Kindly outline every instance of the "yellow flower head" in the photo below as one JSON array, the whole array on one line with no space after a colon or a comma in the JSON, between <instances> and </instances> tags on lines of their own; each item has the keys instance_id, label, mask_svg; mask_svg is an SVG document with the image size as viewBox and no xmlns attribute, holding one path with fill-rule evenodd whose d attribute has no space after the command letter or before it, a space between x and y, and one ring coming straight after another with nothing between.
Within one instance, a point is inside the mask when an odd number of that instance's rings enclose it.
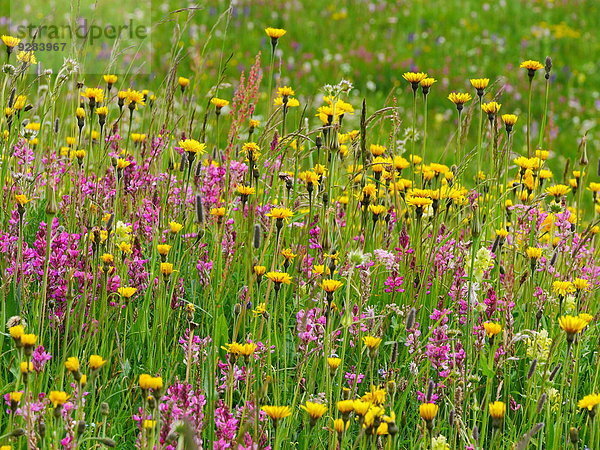
<instances>
[{"instance_id":1,"label":"yellow flower head","mask_svg":"<svg viewBox=\"0 0 600 450\"><path fill-rule=\"evenodd\" d=\"M428 422L434 420L439 410L439 405L432 403L422 403L419 407L419 411L420 417L424 420Z\"/></svg>"},{"instance_id":2,"label":"yellow flower head","mask_svg":"<svg viewBox=\"0 0 600 450\"><path fill-rule=\"evenodd\" d=\"M342 287L343 283L337 280L331 279L326 279L322 281L321 286L324 291L328 293L332 293L336 291L340 288Z\"/></svg>"},{"instance_id":3,"label":"yellow flower head","mask_svg":"<svg viewBox=\"0 0 600 450\"><path fill-rule=\"evenodd\" d=\"M25 330L23 325L16 325L9 328L9 332L10 336L14 339L19 339L25 334Z\"/></svg>"},{"instance_id":4,"label":"yellow flower head","mask_svg":"<svg viewBox=\"0 0 600 450\"><path fill-rule=\"evenodd\" d=\"M520 65L520 68L523 68L534 72L543 68L544 68L544 65L537 61L531 60L525 60L527 61L523 61Z\"/></svg>"},{"instance_id":5,"label":"yellow flower head","mask_svg":"<svg viewBox=\"0 0 600 450\"><path fill-rule=\"evenodd\" d=\"M32 200L25 195L23 194L18 194L16 195L15 196L15 200L18 205L23 206Z\"/></svg>"},{"instance_id":6,"label":"yellow flower head","mask_svg":"<svg viewBox=\"0 0 600 450\"><path fill-rule=\"evenodd\" d=\"M458 107L462 107L466 102L470 101L472 97L469 93L461 93L453 92L449 94L448 99Z\"/></svg>"},{"instance_id":7,"label":"yellow flower head","mask_svg":"<svg viewBox=\"0 0 600 450\"><path fill-rule=\"evenodd\" d=\"M0 38L4 44L8 49L11 49L17 46L21 41L21 39L8 35L2 35Z\"/></svg>"},{"instance_id":8,"label":"yellow flower head","mask_svg":"<svg viewBox=\"0 0 600 450\"><path fill-rule=\"evenodd\" d=\"M483 103L481 106L482 110L489 115L493 115L498 113L502 105L496 102L492 101L492 102Z\"/></svg>"},{"instance_id":9,"label":"yellow flower head","mask_svg":"<svg viewBox=\"0 0 600 450\"><path fill-rule=\"evenodd\" d=\"M265 34L266 32L267 36L271 38L272 42L277 42L277 40L285 35L287 31L284 29L282 29L269 27L265 29Z\"/></svg>"},{"instance_id":10,"label":"yellow flower head","mask_svg":"<svg viewBox=\"0 0 600 450\"><path fill-rule=\"evenodd\" d=\"M33 364L32 362L28 362L24 361L20 363L19 367L22 374L26 374L32 372L34 369Z\"/></svg>"},{"instance_id":11,"label":"yellow flower head","mask_svg":"<svg viewBox=\"0 0 600 450\"><path fill-rule=\"evenodd\" d=\"M282 284L291 284L292 278L290 275L284 272L276 272L272 271L274 272L269 272L265 275L269 280L279 285Z\"/></svg>"},{"instance_id":12,"label":"yellow flower head","mask_svg":"<svg viewBox=\"0 0 600 450\"><path fill-rule=\"evenodd\" d=\"M89 358L89 365L90 369L95 370L99 369L100 368L104 365L105 365L107 361L99 355L91 355Z\"/></svg>"},{"instance_id":13,"label":"yellow flower head","mask_svg":"<svg viewBox=\"0 0 600 450\"><path fill-rule=\"evenodd\" d=\"M177 233L183 229L183 225L179 223L172 221L170 222L169 223L169 228L172 233Z\"/></svg>"},{"instance_id":14,"label":"yellow flower head","mask_svg":"<svg viewBox=\"0 0 600 450\"><path fill-rule=\"evenodd\" d=\"M78 358L76 357L69 357L65 362L64 364L66 369L70 372L78 372L80 368L80 363Z\"/></svg>"},{"instance_id":15,"label":"yellow flower head","mask_svg":"<svg viewBox=\"0 0 600 450\"><path fill-rule=\"evenodd\" d=\"M317 420L323 416L327 411L327 406L323 404L309 401L307 401L304 405L300 405L300 408L307 412L311 419Z\"/></svg>"},{"instance_id":16,"label":"yellow flower head","mask_svg":"<svg viewBox=\"0 0 600 450\"><path fill-rule=\"evenodd\" d=\"M23 334L20 339L21 344L26 347L32 347L36 344L37 340L37 335L33 334Z\"/></svg>"},{"instance_id":17,"label":"yellow flower head","mask_svg":"<svg viewBox=\"0 0 600 450\"><path fill-rule=\"evenodd\" d=\"M506 405L505 403L500 401L495 401L497 402L490 403L489 406L489 413L492 418L497 419L503 419L506 413Z\"/></svg>"},{"instance_id":18,"label":"yellow flower head","mask_svg":"<svg viewBox=\"0 0 600 450\"><path fill-rule=\"evenodd\" d=\"M119 295L120 295L124 298L130 298L137 292L137 288L133 287L119 287L118 290Z\"/></svg>"},{"instance_id":19,"label":"yellow flower head","mask_svg":"<svg viewBox=\"0 0 600 450\"><path fill-rule=\"evenodd\" d=\"M292 211L286 208L281 208L275 207L270 210L270 212L266 214L269 217L273 217L271 218L282 220L291 218L293 215Z\"/></svg>"},{"instance_id":20,"label":"yellow flower head","mask_svg":"<svg viewBox=\"0 0 600 450\"><path fill-rule=\"evenodd\" d=\"M483 91L487 87L489 83L489 79L487 78L480 78L476 79L470 79L470 82L473 87L479 91Z\"/></svg>"},{"instance_id":21,"label":"yellow flower head","mask_svg":"<svg viewBox=\"0 0 600 450\"><path fill-rule=\"evenodd\" d=\"M191 139L185 139L179 141L179 145L185 152L197 154L202 154L206 153L206 144L198 142L197 140Z\"/></svg>"},{"instance_id":22,"label":"yellow flower head","mask_svg":"<svg viewBox=\"0 0 600 450\"><path fill-rule=\"evenodd\" d=\"M584 318L577 316L566 315L559 318L559 324L562 329L571 337L574 335L579 333L585 329L589 322Z\"/></svg>"},{"instance_id":23,"label":"yellow flower head","mask_svg":"<svg viewBox=\"0 0 600 450\"><path fill-rule=\"evenodd\" d=\"M373 350L377 349L381 343L382 339L377 337L371 336L364 336L362 339L364 344L368 349Z\"/></svg>"},{"instance_id":24,"label":"yellow flower head","mask_svg":"<svg viewBox=\"0 0 600 450\"><path fill-rule=\"evenodd\" d=\"M287 417L292 414L291 408L287 406L264 406L261 408L272 420L276 421Z\"/></svg>"},{"instance_id":25,"label":"yellow flower head","mask_svg":"<svg viewBox=\"0 0 600 450\"><path fill-rule=\"evenodd\" d=\"M403 74L403 78L414 86L419 84L420 82L428 77L427 73L419 72L407 72Z\"/></svg>"},{"instance_id":26,"label":"yellow flower head","mask_svg":"<svg viewBox=\"0 0 600 450\"><path fill-rule=\"evenodd\" d=\"M485 322L483 325L485 331L488 338L490 338L498 334L502 331L502 327L499 323L489 322Z\"/></svg>"},{"instance_id":27,"label":"yellow flower head","mask_svg":"<svg viewBox=\"0 0 600 450\"><path fill-rule=\"evenodd\" d=\"M435 78L428 77L423 79L420 82L420 86L423 88L428 89L437 81Z\"/></svg>"},{"instance_id":28,"label":"yellow flower head","mask_svg":"<svg viewBox=\"0 0 600 450\"><path fill-rule=\"evenodd\" d=\"M189 79L181 76L179 77L178 78L178 85L183 88L187 87L189 85L190 81Z\"/></svg>"},{"instance_id":29,"label":"yellow flower head","mask_svg":"<svg viewBox=\"0 0 600 450\"><path fill-rule=\"evenodd\" d=\"M103 74L103 79L108 85L112 85L116 83L118 80L118 79L117 75L111 74L105 74L104 76Z\"/></svg>"},{"instance_id":30,"label":"yellow flower head","mask_svg":"<svg viewBox=\"0 0 600 450\"><path fill-rule=\"evenodd\" d=\"M163 256L167 255L172 247L171 245L165 244L158 244L157 246L157 250L159 254Z\"/></svg>"},{"instance_id":31,"label":"yellow flower head","mask_svg":"<svg viewBox=\"0 0 600 450\"><path fill-rule=\"evenodd\" d=\"M211 104L215 106L217 110L219 110L228 105L229 105L229 101L227 100L214 97L210 100Z\"/></svg>"},{"instance_id":32,"label":"yellow flower head","mask_svg":"<svg viewBox=\"0 0 600 450\"><path fill-rule=\"evenodd\" d=\"M69 398L69 396L66 392L60 391L51 391L49 395L49 400L51 401L55 408L59 406L61 406L65 404Z\"/></svg>"},{"instance_id":33,"label":"yellow flower head","mask_svg":"<svg viewBox=\"0 0 600 450\"><path fill-rule=\"evenodd\" d=\"M540 248L532 247L528 247L526 251L527 257L530 259L539 259L542 255L542 249Z\"/></svg>"},{"instance_id":34,"label":"yellow flower head","mask_svg":"<svg viewBox=\"0 0 600 450\"><path fill-rule=\"evenodd\" d=\"M90 102L94 101L96 104L101 103L103 102L104 98L104 92L102 89L98 88L87 88L82 92L81 96L87 98L91 101Z\"/></svg>"},{"instance_id":35,"label":"yellow flower head","mask_svg":"<svg viewBox=\"0 0 600 450\"><path fill-rule=\"evenodd\" d=\"M293 96L295 95L295 91L290 87L288 86L284 86L279 88L278 87L277 92L278 96L284 97L287 96Z\"/></svg>"},{"instance_id":36,"label":"yellow flower head","mask_svg":"<svg viewBox=\"0 0 600 450\"><path fill-rule=\"evenodd\" d=\"M570 191L569 187L563 184L555 184L557 185L553 185L546 188L546 192L547 194L556 198L561 197L565 195Z\"/></svg>"},{"instance_id":37,"label":"yellow flower head","mask_svg":"<svg viewBox=\"0 0 600 450\"><path fill-rule=\"evenodd\" d=\"M556 280L558 281L554 281L552 285L552 289L555 294L565 296L576 291L571 281L562 281Z\"/></svg>"},{"instance_id":38,"label":"yellow flower head","mask_svg":"<svg viewBox=\"0 0 600 450\"><path fill-rule=\"evenodd\" d=\"M253 271L257 276L261 276L265 274L266 272L266 266L256 265L253 267Z\"/></svg>"},{"instance_id":39,"label":"yellow flower head","mask_svg":"<svg viewBox=\"0 0 600 450\"><path fill-rule=\"evenodd\" d=\"M501 118L504 124L511 127L514 126L518 119L518 116L513 114L502 114Z\"/></svg>"},{"instance_id":40,"label":"yellow flower head","mask_svg":"<svg viewBox=\"0 0 600 450\"><path fill-rule=\"evenodd\" d=\"M578 407L583 409L587 409L591 412L599 403L600 405L600 394L598 394L592 393L594 394L587 395L582 398L578 403Z\"/></svg>"}]
</instances>

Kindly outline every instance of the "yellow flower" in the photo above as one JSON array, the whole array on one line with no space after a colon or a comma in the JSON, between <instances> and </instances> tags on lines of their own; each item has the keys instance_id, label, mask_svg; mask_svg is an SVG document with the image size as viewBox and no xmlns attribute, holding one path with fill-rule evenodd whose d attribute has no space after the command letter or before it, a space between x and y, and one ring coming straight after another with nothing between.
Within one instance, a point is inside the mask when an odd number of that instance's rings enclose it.
<instances>
[{"instance_id":1,"label":"yellow flower","mask_svg":"<svg viewBox=\"0 0 600 450\"><path fill-rule=\"evenodd\" d=\"M261 409L274 421L276 421L287 417L292 414L290 407L286 406L263 406Z\"/></svg>"},{"instance_id":2,"label":"yellow flower","mask_svg":"<svg viewBox=\"0 0 600 450\"><path fill-rule=\"evenodd\" d=\"M333 425L333 430L339 435L343 434L345 430L347 430L350 424L350 422L346 422L345 423L343 419L335 419Z\"/></svg>"},{"instance_id":3,"label":"yellow flower","mask_svg":"<svg viewBox=\"0 0 600 450\"><path fill-rule=\"evenodd\" d=\"M142 389L146 390L151 389L155 391L160 391L163 387L163 382L162 377L154 377L150 375L146 374L141 374L139 377L139 384Z\"/></svg>"},{"instance_id":4,"label":"yellow flower","mask_svg":"<svg viewBox=\"0 0 600 450\"><path fill-rule=\"evenodd\" d=\"M95 370L99 369L100 368L104 365L105 365L107 361L99 355L91 355L89 358L89 365L90 369Z\"/></svg>"},{"instance_id":5,"label":"yellow flower","mask_svg":"<svg viewBox=\"0 0 600 450\"><path fill-rule=\"evenodd\" d=\"M282 257L283 255L285 259L289 261L293 260L297 255L298 254L293 253L292 249L284 249L281 251Z\"/></svg>"},{"instance_id":6,"label":"yellow flower","mask_svg":"<svg viewBox=\"0 0 600 450\"><path fill-rule=\"evenodd\" d=\"M563 184L558 184L551 186L547 187L545 191L546 191L547 194L556 198L561 197L565 195L570 191L569 187Z\"/></svg>"},{"instance_id":7,"label":"yellow flower","mask_svg":"<svg viewBox=\"0 0 600 450\"><path fill-rule=\"evenodd\" d=\"M588 280L581 278L575 278L572 283L576 290L581 291L589 291L591 288L591 284Z\"/></svg>"},{"instance_id":8,"label":"yellow flower","mask_svg":"<svg viewBox=\"0 0 600 450\"><path fill-rule=\"evenodd\" d=\"M374 216L378 216L387 212L387 208L383 205L376 205L370 204L372 205L369 205L368 209Z\"/></svg>"},{"instance_id":9,"label":"yellow flower","mask_svg":"<svg viewBox=\"0 0 600 450\"><path fill-rule=\"evenodd\" d=\"M244 185L237 185L236 190L241 196L245 196L246 197L250 195L254 195L256 192L255 188L253 187L248 186Z\"/></svg>"},{"instance_id":10,"label":"yellow flower","mask_svg":"<svg viewBox=\"0 0 600 450\"><path fill-rule=\"evenodd\" d=\"M354 412L359 416L365 416L368 411L372 405L368 402L359 399L353 401L349 400L352 402ZM338 409L340 409L340 403L342 403L343 402L338 402Z\"/></svg>"},{"instance_id":11,"label":"yellow flower","mask_svg":"<svg viewBox=\"0 0 600 450\"><path fill-rule=\"evenodd\" d=\"M65 362L64 364L66 369L70 372L78 372L80 368L80 363L78 358L76 357L69 357Z\"/></svg>"},{"instance_id":12,"label":"yellow flower","mask_svg":"<svg viewBox=\"0 0 600 450\"><path fill-rule=\"evenodd\" d=\"M473 87L479 92L483 93L483 90L487 87L489 83L489 79L487 78L479 78L477 79L470 79L470 82Z\"/></svg>"},{"instance_id":13,"label":"yellow flower","mask_svg":"<svg viewBox=\"0 0 600 450\"><path fill-rule=\"evenodd\" d=\"M20 339L21 344L26 347L32 347L36 344L37 340L37 336L34 334L23 334Z\"/></svg>"},{"instance_id":14,"label":"yellow flower","mask_svg":"<svg viewBox=\"0 0 600 450\"><path fill-rule=\"evenodd\" d=\"M206 144L198 142L197 140L191 139L185 139L179 141L179 145L185 152L197 154L202 154L206 153Z\"/></svg>"},{"instance_id":15,"label":"yellow flower","mask_svg":"<svg viewBox=\"0 0 600 450\"><path fill-rule=\"evenodd\" d=\"M269 218L270 217L281 220L291 218L293 215L292 211L286 208L281 208L275 207L270 210L270 212L266 214Z\"/></svg>"},{"instance_id":16,"label":"yellow flower","mask_svg":"<svg viewBox=\"0 0 600 450\"><path fill-rule=\"evenodd\" d=\"M292 280L292 277L288 274L284 272L269 272L265 275L269 280L273 282L277 285L284 284L290 284Z\"/></svg>"},{"instance_id":17,"label":"yellow flower","mask_svg":"<svg viewBox=\"0 0 600 450\"><path fill-rule=\"evenodd\" d=\"M294 96L295 94L294 90L290 87L288 86L284 86L279 88L278 87L277 92L278 96L284 97L288 96Z\"/></svg>"},{"instance_id":18,"label":"yellow flower","mask_svg":"<svg viewBox=\"0 0 600 450\"><path fill-rule=\"evenodd\" d=\"M122 158L118 158L117 161L117 169L122 170L130 166L131 164L131 162L127 160Z\"/></svg>"},{"instance_id":19,"label":"yellow flower","mask_svg":"<svg viewBox=\"0 0 600 450\"><path fill-rule=\"evenodd\" d=\"M530 60L525 60L527 61L523 61L520 65L520 68L524 68L528 70L528 71L532 71L534 72L545 67L538 61Z\"/></svg>"},{"instance_id":20,"label":"yellow flower","mask_svg":"<svg viewBox=\"0 0 600 450\"><path fill-rule=\"evenodd\" d=\"M492 418L497 419L503 419L506 413L506 405L505 403L500 401L496 401L489 404L489 413Z\"/></svg>"},{"instance_id":21,"label":"yellow flower","mask_svg":"<svg viewBox=\"0 0 600 450\"><path fill-rule=\"evenodd\" d=\"M17 54L17 59L22 62L34 65L37 64L37 60L34 54L34 52L30 51L22 51Z\"/></svg>"},{"instance_id":22,"label":"yellow flower","mask_svg":"<svg viewBox=\"0 0 600 450\"><path fill-rule=\"evenodd\" d=\"M354 405L355 402L352 400L340 400L342 401L338 401L336 405L339 412L343 414L343 415L347 415L355 410Z\"/></svg>"},{"instance_id":23,"label":"yellow flower","mask_svg":"<svg viewBox=\"0 0 600 450\"><path fill-rule=\"evenodd\" d=\"M222 217L224 216L226 212L226 208L224 207L215 207L217 208L212 208L209 210L209 214L218 217Z\"/></svg>"},{"instance_id":24,"label":"yellow flower","mask_svg":"<svg viewBox=\"0 0 600 450\"><path fill-rule=\"evenodd\" d=\"M236 342L227 344L221 347L229 353L238 356L242 356L247 357L253 354L257 350L257 345L253 343L240 344Z\"/></svg>"},{"instance_id":25,"label":"yellow flower","mask_svg":"<svg viewBox=\"0 0 600 450\"><path fill-rule=\"evenodd\" d=\"M34 370L32 362L28 362L24 361L20 363L20 371L22 374L26 374L33 371Z\"/></svg>"},{"instance_id":26,"label":"yellow flower","mask_svg":"<svg viewBox=\"0 0 600 450\"><path fill-rule=\"evenodd\" d=\"M287 101L286 106L287 108L294 107L298 107L300 104L298 100L296 98L290 97ZM283 97L279 96L274 99L274 106L281 106L284 104Z\"/></svg>"},{"instance_id":27,"label":"yellow flower","mask_svg":"<svg viewBox=\"0 0 600 450\"><path fill-rule=\"evenodd\" d=\"M178 85L182 88L184 88L188 86L190 82L191 81L187 78L181 76L179 77L178 78Z\"/></svg>"},{"instance_id":28,"label":"yellow flower","mask_svg":"<svg viewBox=\"0 0 600 450\"><path fill-rule=\"evenodd\" d=\"M382 341L382 339L377 337L371 336L364 336L362 339L365 346L371 350L374 350L378 348Z\"/></svg>"},{"instance_id":29,"label":"yellow flower","mask_svg":"<svg viewBox=\"0 0 600 450\"><path fill-rule=\"evenodd\" d=\"M542 249L540 248L532 247L528 247L526 251L527 257L531 259L539 259L542 255Z\"/></svg>"},{"instance_id":30,"label":"yellow flower","mask_svg":"<svg viewBox=\"0 0 600 450\"><path fill-rule=\"evenodd\" d=\"M568 294L575 292L575 289L573 285L570 281L554 281L552 285L553 291L556 294L560 295L565 296Z\"/></svg>"},{"instance_id":31,"label":"yellow flower","mask_svg":"<svg viewBox=\"0 0 600 450\"><path fill-rule=\"evenodd\" d=\"M142 424L144 429L151 430L155 428L157 423L155 420L145 419Z\"/></svg>"},{"instance_id":32,"label":"yellow flower","mask_svg":"<svg viewBox=\"0 0 600 450\"><path fill-rule=\"evenodd\" d=\"M103 79L110 87L118 81L118 79L117 75L111 74L107 74L103 75Z\"/></svg>"},{"instance_id":33,"label":"yellow flower","mask_svg":"<svg viewBox=\"0 0 600 450\"><path fill-rule=\"evenodd\" d=\"M11 49L17 46L21 41L21 39L8 35L2 35L0 38L4 44L7 48L7 49Z\"/></svg>"},{"instance_id":34,"label":"yellow flower","mask_svg":"<svg viewBox=\"0 0 600 450\"><path fill-rule=\"evenodd\" d=\"M49 395L49 399L53 404L55 408L59 406L61 406L65 403L66 403L69 398L69 396L66 392L60 391L51 391Z\"/></svg>"},{"instance_id":35,"label":"yellow flower","mask_svg":"<svg viewBox=\"0 0 600 450\"><path fill-rule=\"evenodd\" d=\"M329 367L332 371L334 371L340 366L342 361L341 358L335 357L331 357L327 358L327 363Z\"/></svg>"},{"instance_id":36,"label":"yellow flower","mask_svg":"<svg viewBox=\"0 0 600 450\"><path fill-rule=\"evenodd\" d=\"M215 106L217 110L219 110L228 105L229 105L229 101L227 101L227 100L214 97L210 100L211 104Z\"/></svg>"},{"instance_id":37,"label":"yellow flower","mask_svg":"<svg viewBox=\"0 0 600 450\"><path fill-rule=\"evenodd\" d=\"M448 98L451 102L455 104L459 110L462 110L463 105L467 102L471 100L472 96L468 93L461 93L453 92L449 94Z\"/></svg>"},{"instance_id":38,"label":"yellow flower","mask_svg":"<svg viewBox=\"0 0 600 450\"><path fill-rule=\"evenodd\" d=\"M328 293L332 293L339 289L343 284L343 283L337 280L331 279L326 279L322 281L321 285L322 289Z\"/></svg>"},{"instance_id":39,"label":"yellow flower","mask_svg":"<svg viewBox=\"0 0 600 450\"><path fill-rule=\"evenodd\" d=\"M86 114L85 110L83 108L79 107L76 110L76 117L80 119L81 119L85 118Z\"/></svg>"},{"instance_id":40,"label":"yellow flower","mask_svg":"<svg viewBox=\"0 0 600 450\"><path fill-rule=\"evenodd\" d=\"M306 184L309 188L313 186L318 185L319 177L319 175L313 171L303 171L298 174L298 178Z\"/></svg>"},{"instance_id":41,"label":"yellow flower","mask_svg":"<svg viewBox=\"0 0 600 450\"><path fill-rule=\"evenodd\" d=\"M518 116L513 114L504 114L500 117L505 125L508 126L512 127L517 122L518 118Z\"/></svg>"},{"instance_id":42,"label":"yellow flower","mask_svg":"<svg viewBox=\"0 0 600 450\"><path fill-rule=\"evenodd\" d=\"M502 331L502 327L500 324L492 322L484 322L483 326L485 330L487 337L490 338L498 334Z\"/></svg>"},{"instance_id":43,"label":"yellow flower","mask_svg":"<svg viewBox=\"0 0 600 450\"><path fill-rule=\"evenodd\" d=\"M104 116L104 117L108 115L108 109L105 105L104 107L100 107L95 110L97 111L95 111L98 116Z\"/></svg>"},{"instance_id":44,"label":"yellow flower","mask_svg":"<svg viewBox=\"0 0 600 450\"><path fill-rule=\"evenodd\" d=\"M82 97L88 98L92 104L96 103L102 103L104 99L104 92L102 89L98 88L87 88L81 93Z\"/></svg>"},{"instance_id":45,"label":"yellow flower","mask_svg":"<svg viewBox=\"0 0 600 450\"><path fill-rule=\"evenodd\" d=\"M9 328L9 333L12 338L16 340L21 338L25 333L25 331L24 326L20 325L16 325Z\"/></svg>"},{"instance_id":46,"label":"yellow flower","mask_svg":"<svg viewBox=\"0 0 600 450\"><path fill-rule=\"evenodd\" d=\"M429 198L413 196L407 196L406 200L407 204L408 204L417 208L421 209L432 204L433 200Z\"/></svg>"},{"instance_id":47,"label":"yellow flower","mask_svg":"<svg viewBox=\"0 0 600 450\"><path fill-rule=\"evenodd\" d=\"M276 41L280 38L285 35L287 31L285 29L281 29L269 27L265 29L265 34L266 32L267 36Z\"/></svg>"},{"instance_id":48,"label":"yellow flower","mask_svg":"<svg viewBox=\"0 0 600 450\"><path fill-rule=\"evenodd\" d=\"M266 267L264 266L259 265L255 265L253 268L254 273L259 276L260 276L264 275L266 271Z\"/></svg>"},{"instance_id":49,"label":"yellow flower","mask_svg":"<svg viewBox=\"0 0 600 450\"><path fill-rule=\"evenodd\" d=\"M422 403L419 407L419 413L421 418L426 421L430 422L434 420L439 410L439 405L432 403Z\"/></svg>"},{"instance_id":50,"label":"yellow flower","mask_svg":"<svg viewBox=\"0 0 600 450\"><path fill-rule=\"evenodd\" d=\"M407 72L403 74L403 78L414 86L412 87L415 88L420 82L428 77L429 76L425 73L421 72Z\"/></svg>"},{"instance_id":51,"label":"yellow flower","mask_svg":"<svg viewBox=\"0 0 600 450\"><path fill-rule=\"evenodd\" d=\"M173 233L177 233L182 230L183 226L182 224L172 221L168 223L170 224L169 225L170 231Z\"/></svg>"},{"instance_id":52,"label":"yellow flower","mask_svg":"<svg viewBox=\"0 0 600 450\"><path fill-rule=\"evenodd\" d=\"M327 411L327 406L323 404L309 401L306 401L305 405L300 405L300 407L307 412L310 417L312 421L315 421L322 417Z\"/></svg>"},{"instance_id":53,"label":"yellow flower","mask_svg":"<svg viewBox=\"0 0 600 450\"><path fill-rule=\"evenodd\" d=\"M145 105L145 96L143 92L135 90L129 89L125 91L124 98L125 104L129 105L129 108L132 109L137 108L137 105Z\"/></svg>"},{"instance_id":54,"label":"yellow flower","mask_svg":"<svg viewBox=\"0 0 600 450\"><path fill-rule=\"evenodd\" d=\"M579 333L585 329L589 322L585 319L579 316L566 315L559 318L559 325L567 334L569 342L571 342L574 335Z\"/></svg>"},{"instance_id":55,"label":"yellow flower","mask_svg":"<svg viewBox=\"0 0 600 450\"><path fill-rule=\"evenodd\" d=\"M9 398L11 402L18 403L21 401L23 394L23 392L16 391L9 393Z\"/></svg>"},{"instance_id":56,"label":"yellow flower","mask_svg":"<svg viewBox=\"0 0 600 450\"><path fill-rule=\"evenodd\" d=\"M587 395L582 398L578 403L578 407L584 409L588 409L588 411L592 411L599 403L600 405L600 394L594 394L596 393L588 395Z\"/></svg>"},{"instance_id":57,"label":"yellow flower","mask_svg":"<svg viewBox=\"0 0 600 450\"><path fill-rule=\"evenodd\" d=\"M23 206L32 200L25 195L23 194L18 194L16 195L15 196L15 200L18 205Z\"/></svg>"},{"instance_id":58,"label":"yellow flower","mask_svg":"<svg viewBox=\"0 0 600 450\"><path fill-rule=\"evenodd\" d=\"M492 101L492 102L483 103L481 106L482 110L489 115L493 115L498 113L502 105L496 102Z\"/></svg>"},{"instance_id":59,"label":"yellow flower","mask_svg":"<svg viewBox=\"0 0 600 450\"><path fill-rule=\"evenodd\" d=\"M172 274L173 270L173 263L163 262L160 264L160 271L163 275L168 276Z\"/></svg>"},{"instance_id":60,"label":"yellow flower","mask_svg":"<svg viewBox=\"0 0 600 450\"><path fill-rule=\"evenodd\" d=\"M158 244L157 246L157 250L159 254L163 256L167 255L172 247L171 245L165 244Z\"/></svg>"},{"instance_id":61,"label":"yellow flower","mask_svg":"<svg viewBox=\"0 0 600 450\"><path fill-rule=\"evenodd\" d=\"M137 288L133 287L119 287L118 290L119 295L120 295L124 298L130 298L137 292Z\"/></svg>"},{"instance_id":62,"label":"yellow flower","mask_svg":"<svg viewBox=\"0 0 600 450\"><path fill-rule=\"evenodd\" d=\"M385 390L374 387L376 386L371 386L371 390L361 397L362 400L376 405L380 405L384 403L387 394Z\"/></svg>"},{"instance_id":63,"label":"yellow flower","mask_svg":"<svg viewBox=\"0 0 600 450\"><path fill-rule=\"evenodd\" d=\"M429 77L427 78L425 78L420 81L420 86L426 91L437 81L436 79Z\"/></svg>"}]
</instances>

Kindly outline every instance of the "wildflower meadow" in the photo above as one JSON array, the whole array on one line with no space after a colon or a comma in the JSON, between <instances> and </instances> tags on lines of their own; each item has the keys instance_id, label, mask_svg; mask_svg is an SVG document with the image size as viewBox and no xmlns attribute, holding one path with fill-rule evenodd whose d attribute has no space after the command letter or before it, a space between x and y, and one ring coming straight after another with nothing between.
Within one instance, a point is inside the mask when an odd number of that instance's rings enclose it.
<instances>
[{"instance_id":1,"label":"wildflower meadow","mask_svg":"<svg viewBox=\"0 0 600 450\"><path fill-rule=\"evenodd\" d=\"M0 450L23 449L486 449L600 449L600 326L600 156L597 126L599 101L597 5L590 1L475 2L317 1L153 1L145 14L141 2L128 12L128 1L99 0L91 13L77 10L88 2L23 0L0 15L0 383ZM45 5L66 9L52 18L39 13ZM89 34L70 33L76 25Z\"/></svg>"}]
</instances>

